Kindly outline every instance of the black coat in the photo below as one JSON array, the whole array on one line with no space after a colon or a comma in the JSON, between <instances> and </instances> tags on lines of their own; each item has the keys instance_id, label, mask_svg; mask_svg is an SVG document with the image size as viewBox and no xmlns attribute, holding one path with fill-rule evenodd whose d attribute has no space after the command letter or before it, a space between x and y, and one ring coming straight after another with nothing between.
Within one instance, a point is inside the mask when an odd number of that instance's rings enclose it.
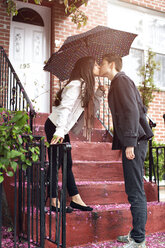
<instances>
[{"instance_id":1,"label":"black coat","mask_svg":"<svg viewBox=\"0 0 165 248\"><path fill-rule=\"evenodd\" d=\"M118 72L112 80L108 96L108 101L112 116L113 121L114 133L112 149L120 149L123 147L136 147L138 140L143 139L150 139L153 135L152 131L146 119L146 109L143 104L138 90L135 85L133 81L123 72Z\"/></svg>"}]
</instances>

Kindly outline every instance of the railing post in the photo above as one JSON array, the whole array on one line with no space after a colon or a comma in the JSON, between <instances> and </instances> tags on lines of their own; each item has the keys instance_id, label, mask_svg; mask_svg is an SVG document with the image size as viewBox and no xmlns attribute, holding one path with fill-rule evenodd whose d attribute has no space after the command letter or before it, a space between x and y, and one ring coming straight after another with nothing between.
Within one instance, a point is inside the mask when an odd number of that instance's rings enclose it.
<instances>
[{"instance_id":1,"label":"railing post","mask_svg":"<svg viewBox=\"0 0 165 248\"><path fill-rule=\"evenodd\" d=\"M2 183L0 183L0 248L3 246L1 246L2 238Z\"/></svg>"},{"instance_id":2,"label":"railing post","mask_svg":"<svg viewBox=\"0 0 165 248\"><path fill-rule=\"evenodd\" d=\"M67 181L66 183L67 177L67 145L64 145L63 148L64 157L63 160L63 167L62 184L62 189L63 193L62 198L63 196L62 205L62 248L65 248L66 246L66 189Z\"/></svg>"},{"instance_id":3,"label":"railing post","mask_svg":"<svg viewBox=\"0 0 165 248\"><path fill-rule=\"evenodd\" d=\"M45 246L45 185L44 168L45 162L44 164L45 153L44 155L45 150L44 143L44 139L41 139L41 143L40 151L41 161L40 178L41 189L40 190L40 244L42 248L46 247Z\"/></svg>"},{"instance_id":4,"label":"railing post","mask_svg":"<svg viewBox=\"0 0 165 248\"><path fill-rule=\"evenodd\" d=\"M159 194L159 148L157 148L156 151L156 155L157 159L156 164L157 162L157 179L158 193L158 203L160 201Z\"/></svg>"},{"instance_id":5,"label":"railing post","mask_svg":"<svg viewBox=\"0 0 165 248\"><path fill-rule=\"evenodd\" d=\"M36 111L32 111L30 108L30 128L33 134L33 119L36 113L34 112Z\"/></svg>"},{"instance_id":6,"label":"railing post","mask_svg":"<svg viewBox=\"0 0 165 248\"><path fill-rule=\"evenodd\" d=\"M17 172L15 172L14 177L14 186L15 184L14 191L14 248L16 248L16 241L17 227Z\"/></svg>"},{"instance_id":7,"label":"railing post","mask_svg":"<svg viewBox=\"0 0 165 248\"><path fill-rule=\"evenodd\" d=\"M152 137L149 141L149 181L152 182L152 177L153 165L153 161L152 146ZM156 123L147 115L147 116L149 119L149 125L152 131L153 126L154 127L156 127Z\"/></svg>"},{"instance_id":8,"label":"railing post","mask_svg":"<svg viewBox=\"0 0 165 248\"><path fill-rule=\"evenodd\" d=\"M22 232L22 181L23 183L22 178L22 164L21 167L19 170L19 180L18 195L18 211L19 227L19 232Z\"/></svg>"},{"instance_id":9,"label":"railing post","mask_svg":"<svg viewBox=\"0 0 165 248\"><path fill-rule=\"evenodd\" d=\"M153 164L152 149L152 139L150 139L149 142L149 181L152 182L152 176Z\"/></svg>"},{"instance_id":10,"label":"railing post","mask_svg":"<svg viewBox=\"0 0 165 248\"><path fill-rule=\"evenodd\" d=\"M66 195L67 179L67 153L71 148L71 147L70 143L66 143L65 145L64 143L63 149L64 153L63 164L63 168L62 185L63 196L62 207L62 248L65 248L66 246Z\"/></svg>"}]
</instances>

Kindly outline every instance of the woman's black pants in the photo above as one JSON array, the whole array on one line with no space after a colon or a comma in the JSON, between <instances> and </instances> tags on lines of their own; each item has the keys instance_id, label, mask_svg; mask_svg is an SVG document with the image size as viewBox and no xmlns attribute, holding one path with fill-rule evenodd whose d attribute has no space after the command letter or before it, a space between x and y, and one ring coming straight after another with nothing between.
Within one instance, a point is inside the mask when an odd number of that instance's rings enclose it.
<instances>
[{"instance_id":1,"label":"woman's black pants","mask_svg":"<svg viewBox=\"0 0 165 248\"><path fill-rule=\"evenodd\" d=\"M76 185L75 182L74 176L72 170L72 163L71 150L68 150L67 153L67 188L69 195L69 196L73 196L79 193ZM57 164L56 160L57 154L57 147L55 146L53 146L52 157L52 197L55 198L56 198L56 175L57 171L56 168ZM48 118L45 123L45 131L47 138L48 143L50 143L54 133L55 133L56 127L51 121L49 118ZM68 134L66 135L65 136L63 142L69 142L70 144L70 139ZM50 162L50 148L48 148L48 156ZM63 159L60 155L60 164L62 163ZM50 166L48 169L48 175L50 175ZM61 150L60 153L61 155ZM49 195L49 192L48 193Z\"/></svg>"}]
</instances>

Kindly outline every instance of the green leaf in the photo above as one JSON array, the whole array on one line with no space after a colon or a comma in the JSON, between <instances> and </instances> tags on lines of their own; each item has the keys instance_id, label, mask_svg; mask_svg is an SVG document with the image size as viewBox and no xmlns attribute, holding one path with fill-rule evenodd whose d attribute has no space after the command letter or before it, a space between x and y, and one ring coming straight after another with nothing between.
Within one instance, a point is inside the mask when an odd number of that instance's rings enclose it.
<instances>
[{"instance_id":1,"label":"green leaf","mask_svg":"<svg viewBox=\"0 0 165 248\"><path fill-rule=\"evenodd\" d=\"M46 140L45 145L48 149L50 146L50 145Z\"/></svg>"},{"instance_id":2,"label":"green leaf","mask_svg":"<svg viewBox=\"0 0 165 248\"><path fill-rule=\"evenodd\" d=\"M27 167L27 165L25 164L22 165L22 170L26 171Z\"/></svg>"},{"instance_id":3,"label":"green leaf","mask_svg":"<svg viewBox=\"0 0 165 248\"><path fill-rule=\"evenodd\" d=\"M40 152L40 148L38 146L34 148L36 153L39 154Z\"/></svg>"},{"instance_id":4,"label":"green leaf","mask_svg":"<svg viewBox=\"0 0 165 248\"><path fill-rule=\"evenodd\" d=\"M15 173L17 168L17 163L14 161L12 161L11 164L11 166L14 171Z\"/></svg>"},{"instance_id":5,"label":"green leaf","mask_svg":"<svg viewBox=\"0 0 165 248\"><path fill-rule=\"evenodd\" d=\"M67 14L68 10L67 6L65 9L65 13Z\"/></svg>"},{"instance_id":6,"label":"green leaf","mask_svg":"<svg viewBox=\"0 0 165 248\"><path fill-rule=\"evenodd\" d=\"M11 171L8 171L7 174L7 176L11 177L15 174Z\"/></svg>"},{"instance_id":7,"label":"green leaf","mask_svg":"<svg viewBox=\"0 0 165 248\"><path fill-rule=\"evenodd\" d=\"M0 182L1 184L4 180L4 177L2 176L0 176Z\"/></svg>"},{"instance_id":8,"label":"green leaf","mask_svg":"<svg viewBox=\"0 0 165 248\"><path fill-rule=\"evenodd\" d=\"M77 28L80 29L81 27L81 23L78 23L78 24Z\"/></svg>"},{"instance_id":9,"label":"green leaf","mask_svg":"<svg viewBox=\"0 0 165 248\"><path fill-rule=\"evenodd\" d=\"M4 144L4 149L7 149L5 150L10 151L10 147L5 145Z\"/></svg>"},{"instance_id":10,"label":"green leaf","mask_svg":"<svg viewBox=\"0 0 165 248\"><path fill-rule=\"evenodd\" d=\"M7 152L7 158L16 158L22 155L22 152L20 152L16 150L12 150L9 152Z\"/></svg>"},{"instance_id":11,"label":"green leaf","mask_svg":"<svg viewBox=\"0 0 165 248\"><path fill-rule=\"evenodd\" d=\"M18 139L19 143L22 144L23 142L22 138L19 134Z\"/></svg>"},{"instance_id":12,"label":"green leaf","mask_svg":"<svg viewBox=\"0 0 165 248\"><path fill-rule=\"evenodd\" d=\"M26 161L26 165L31 166L32 164L30 160L26 159L25 163Z\"/></svg>"},{"instance_id":13,"label":"green leaf","mask_svg":"<svg viewBox=\"0 0 165 248\"><path fill-rule=\"evenodd\" d=\"M68 6L68 0L64 0L64 5L67 6Z\"/></svg>"},{"instance_id":14,"label":"green leaf","mask_svg":"<svg viewBox=\"0 0 165 248\"><path fill-rule=\"evenodd\" d=\"M10 161L9 160L9 159L2 157L0 157L0 165L1 163L3 167L5 164L6 168L8 166Z\"/></svg>"},{"instance_id":15,"label":"green leaf","mask_svg":"<svg viewBox=\"0 0 165 248\"><path fill-rule=\"evenodd\" d=\"M35 154L32 154L32 158L33 162L36 162L39 158L39 156Z\"/></svg>"},{"instance_id":16,"label":"green leaf","mask_svg":"<svg viewBox=\"0 0 165 248\"><path fill-rule=\"evenodd\" d=\"M35 149L34 147L30 148L29 146L29 150L33 153L34 153Z\"/></svg>"},{"instance_id":17,"label":"green leaf","mask_svg":"<svg viewBox=\"0 0 165 248\"><path fill-rule=\"evenodd\" d=\"M25 162L26 161L26 157L23 153L20 158L22 162Z\"/></svg>"},{"instance_id":18,"label":"green leaf","mask_svg":"<svg viewBox=\"0 0 165 248\"><path fill-rule=\"evenodd\" d=\"M20 147L20 152L23 153L27 153L28 151L22 147Z\"/></svg>"}]
</instances>

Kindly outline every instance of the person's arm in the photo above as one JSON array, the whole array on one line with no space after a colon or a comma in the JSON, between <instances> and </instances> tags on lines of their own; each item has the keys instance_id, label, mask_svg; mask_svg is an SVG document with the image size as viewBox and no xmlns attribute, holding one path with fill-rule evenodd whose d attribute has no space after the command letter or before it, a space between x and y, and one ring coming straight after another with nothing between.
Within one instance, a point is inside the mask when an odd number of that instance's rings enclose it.
<instances>
[{"instance_id":1,"label":"person's arm","mask_svg":"<svg viewBox=\"0 0 165 248\"><path fill-rule=\"evenodd\" d=\"M117 109L119 122L118 124L120 127L122 131L124 138L124 144L122 144L126 147L135 147L137 144L138 131L139 123L139 113L134 86L132 82L126 77L122 77L116 82L115 91L116 97L114 98L118 100Z\"/></svg>"},{"instance_id":2,"label":"person's arm","mask_svg":"<svg viewBox=\"0 0 165 248\"><path fill-rule=\"evenodd\" d=\"M70 114L75 103L80 94L81 88L81 82L78 80L74 80L67 85L63 91L62 95L62 99L58 109L59 114L58 114L56 122L56 130L54 134L55 138L59 137L64 138L64 132L67 122L69 114Z\"/></svg>"}]
</instances>

